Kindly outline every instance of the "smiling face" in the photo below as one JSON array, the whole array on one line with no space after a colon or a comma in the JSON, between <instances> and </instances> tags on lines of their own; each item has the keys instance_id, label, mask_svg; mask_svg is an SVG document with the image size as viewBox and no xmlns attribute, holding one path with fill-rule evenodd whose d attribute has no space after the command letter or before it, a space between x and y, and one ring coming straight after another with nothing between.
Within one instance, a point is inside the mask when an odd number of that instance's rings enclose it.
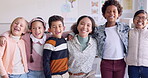
<instances>
[{"instance_id":1,"label":"smiling face","mask_svg":"<svg viewBox=\"0 0 148 78\"><path fill-rule=\"evenodd\" d=\"M51 31L53 35L53 36L57 38L61 38L64 30L66 28L62 25L64 24L60 21L54 21L51 23L51 27L48 29L50 33Z\"/></svg>"},{"instance_id":2,"label":"smiling face","mask_svg":"<svg viewBox=\"0 0 148 78\"><path fill-rule=\"evenodd\" d=\"M82 19L81 20L78 25L77 28L77 29L79 33L78 32L79 36L80 36L84 38L88 36L90 32L91 34L92 30L92 24L91 20L87 17L86 17Z\"/></svg>"},{"instance_id":3,"label":"smiling face","mask_svg":"<svg viewBox=\"0 0 148 78\"><path fill-rule=\"evenodd\" d=\"M32 35L36 38L41 39L43 37L45 30L45 29L42 22L38 21L33 22L31 25L33 26L31 27Z\"/></svg>"},{"instance_id":4,"label":"smiling face","mask_svg":"<svg viewBox=\"0 0 148 78\"><path fill-rule=\"evenodd\" d=\"M142 29L146 26L148 21L147 18L147 14L143 13L138 14L133 20L133 24L134 23L136 28L141 29Z\"/></svg>"},{"instance_id":5,"label":"smiling face","mask_svg":"<svg viewBox=\"0 0 148 78\"><path fill-rule=\"evenodd\" d=\"M22 34L26 32L27 25L28 25L25 19L21 18L16 18L11 25L11 32L13 36L21 36Z\"/></svg>"},{"instance_id":6,"label":"smiling face","mask_svg":"<svg viewBox=\"0 0 148 78\"><path fill-rule=\"evenodd\" d=\"M119 16L119 14L116 6L112 5L111 5L107 7L104 15L103 15L109 24L110 23L115 23Z\"/></svg>"}]
</instances>

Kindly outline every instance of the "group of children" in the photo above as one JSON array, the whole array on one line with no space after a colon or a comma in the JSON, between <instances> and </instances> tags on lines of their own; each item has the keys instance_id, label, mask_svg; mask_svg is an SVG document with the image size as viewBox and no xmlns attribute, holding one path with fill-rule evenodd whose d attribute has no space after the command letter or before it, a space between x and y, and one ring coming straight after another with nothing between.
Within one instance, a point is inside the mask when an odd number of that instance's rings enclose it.
<instances>
[{"instance_id":1,"label":"group of children","mask_svg":"<svg viewBox=\"0 0 148 78\"><path fill-rule=\"evenodd\" d=\"M40 17L33 18L29 23L22 17L16 18L12 23L9 31L3 34L3 38L5 42L0 48L0 74L2 78L95 78L95 72L92 68L93 62L97 55L102 59L100 67L101 73L101 78L124 78L125 70L127 64L128 66L128 72L129 78L148 78L148 60L147 56L148 56L147 50L148 44L147 31L148 33L147 24L148 20L147 19L147 12L143 10L140 10L136 12L133 19L134 28L130 30L129 25L115 21L121 16L122 12L122 8L118 1L114 0L107 0L102 7L102 13L104 17L107 21L104 25L96 26L95 22L92 17L84 15L79 17L75 25L72 29L74 34L70 39L72 40L66 41L62 35L65 28L63 20L63 17L56 15L51 16L48 21L49 29L47 30L51 33L44 33L46 29L46 24L44 20ZM29 24L29 30L27 29Z\"/></svg>"}]
</instances>

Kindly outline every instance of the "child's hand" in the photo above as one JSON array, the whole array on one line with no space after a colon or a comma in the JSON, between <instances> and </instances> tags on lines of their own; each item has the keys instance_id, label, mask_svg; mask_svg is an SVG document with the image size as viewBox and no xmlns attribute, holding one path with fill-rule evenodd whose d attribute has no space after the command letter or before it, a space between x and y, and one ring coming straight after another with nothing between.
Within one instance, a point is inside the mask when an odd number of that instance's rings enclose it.
<instances>
[{"instance_id":1,"label":"child's hand","mask_svg":"<svg viewBox=\"0 0 148 78\"><path fill-rule=\"evenodd\" d=\"M6 38L4 36L0 36L0 44L1 48L5 43L6 45Z\"/></svg>"},{"instance_id":2,"label":"child's hand","mask_svg":"<svg viewBox=\"0 0 148 78\"><path fill-rule=\"evenodd\" d=\"M67 37L68 42L69 40L73 40L74 36L69 34Z\"/></svg>"},{"instance_id":3,"label":"child's hand","mask_svg":"<svg viewBox=\"0 0 148 78\"><path fill-rule=\"evenodd\" d=\"M1 77L3 78L9 78L8 75L4 75L4 76Z\"/></svg>"}]
</instances>

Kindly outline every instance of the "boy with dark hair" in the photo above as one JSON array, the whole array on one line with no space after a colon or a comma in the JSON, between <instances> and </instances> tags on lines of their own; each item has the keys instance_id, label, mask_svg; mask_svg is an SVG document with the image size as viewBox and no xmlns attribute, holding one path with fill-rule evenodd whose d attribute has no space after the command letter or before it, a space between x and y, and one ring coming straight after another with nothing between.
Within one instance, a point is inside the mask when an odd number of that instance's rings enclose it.
<instances>
[{"instance_id":1,"label":"boy with dark hair","mask_svg":"<svg viewBox=\"0 0 148 78\"><path fill-rule=\"evenodd\" d=\"M43 55L43 63L45 78L69 78L69 75L67 71L68 71L68 52L66 40L63 38L62 37L63 32L65 28L64 25L63 18L60 16L54 15L50 17L48 21L49 27L49 32L52 32L53 36L53 37L48 38L44 46Z\"/></svg>"}]
</instances>

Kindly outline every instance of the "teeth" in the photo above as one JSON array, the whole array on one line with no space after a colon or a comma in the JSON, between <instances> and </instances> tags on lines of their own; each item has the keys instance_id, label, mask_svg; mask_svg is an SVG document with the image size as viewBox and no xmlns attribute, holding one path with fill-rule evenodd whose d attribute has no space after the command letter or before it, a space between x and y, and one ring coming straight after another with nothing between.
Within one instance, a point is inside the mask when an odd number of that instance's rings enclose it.
<instances>
[{"instance_id":1,"label":"teeth","mask_svg":"<svg viewBox=\"0 0 148 78\"><path fill-rule=\"evenodd\" d=\"M115 17L113 16L109 17L111 18Z\"/></svg>"},{"instance_id":2,"label":"teeth","mask_svg":"<svg viewBox=\"0 0 148 78\"><path fill-rule=\"evenodd\" d=\"M83 30L82 32L88 32L84 30Z\"/></svg>"},{"instance_id":3,"label":"teeth","mask_svg":"<svg viewBox=\"0 0 148 78\"><path fill-rule=\"evenodd\" d=\"M142 25L142 23L140 22L137 24Z\"/></svg>"},{"instance_id":4,"label":"teeth","mask_svg":"<svg viewBox=\"0 0 148 78\"><path fill-rule=\"evenodd\" d=\"M17 28L14 28L14 30L19 31L21 31Z\"/></svg>"}]
</instances>

